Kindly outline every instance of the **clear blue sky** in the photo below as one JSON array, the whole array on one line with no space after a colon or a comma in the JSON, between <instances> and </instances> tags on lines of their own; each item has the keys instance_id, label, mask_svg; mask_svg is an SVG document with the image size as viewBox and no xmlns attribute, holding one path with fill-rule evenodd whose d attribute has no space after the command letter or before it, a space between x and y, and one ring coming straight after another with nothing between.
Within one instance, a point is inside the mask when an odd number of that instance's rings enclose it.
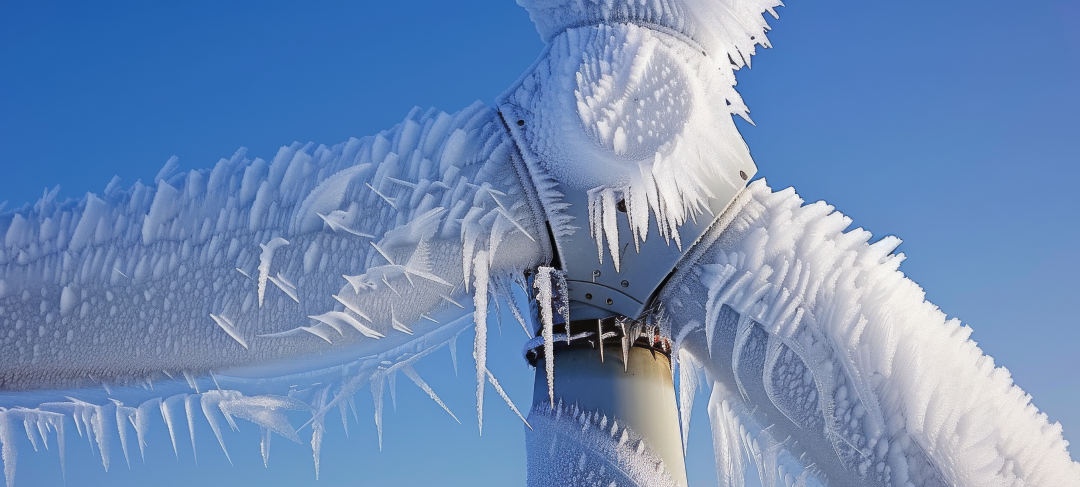
<instances>
[{"instance_id":1,"label":"clear blue sky","mask_svg":"<svg viewBox=\"0 0 1080 487\"><path fill-rule=\"evenodd\" d=\"M1077 194L1080 165L1080 6L1071 0L858 2L792 0L773 24L773 50L761 52L737 78L757 126L740 125L761 171L775 189L792 185L809 201L825 199L878 236L898 235L909 260L900 268L925 288L929 299L976 329L973 338L1017 379L1074 443L1080 442L1080 336L1077 243L1080 239ZM40 197L43 189L60 183L62 199L102 190L113 174L130 183L150 180L169 157L177 154L184 169L207 167L244 145L263 158L295 140L333 144L392 126L415 105L455 111L478 99L490 103L528 67L542 47L525 11L509 1L328 3L117 2L113 4L0 2L0 198L11 208ZM340 427L331 427L323 454L323 478L317 485L412 485L434 481L479 485L521 484L524 478L524 450L521 423L490 394L483 438L477 438L469 353L462 353L461 376L454 378L447 351L438 353L418 368L464 422L458 426L411 383L399 384L398 411L388 413L383 452L378 452L366 389L357 396L361 420L344 440ZM181 485L256 482L265 485L314 485L308 448L276 437L269 470L262 467L254 427L227 438L236 467L229 467L208 430L198 430L199 468L195 468L183 437L179 463L173 459L163 427L150 440L147 463L127 471L118 455L106 476L82 438L69 434L67 485ZM491 366L521 406L529 404L532 375L517 355L522 337L507 326ZM692 484L715 484L704 409L697 407L688 465ZM19 485L60 485L56 456L22 450L18 470ZM463 352L472 338L462 337Z\"/></svg>"}]
</instances>

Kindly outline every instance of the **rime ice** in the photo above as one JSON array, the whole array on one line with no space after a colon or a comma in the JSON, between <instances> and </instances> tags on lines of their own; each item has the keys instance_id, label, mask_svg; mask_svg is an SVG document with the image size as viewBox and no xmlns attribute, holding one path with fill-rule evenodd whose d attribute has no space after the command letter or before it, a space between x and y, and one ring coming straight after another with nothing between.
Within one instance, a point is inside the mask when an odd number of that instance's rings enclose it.
<instances>
[{"instance_id":1,"label":"rime ice","mask_svg":"<svg viewBox=\"0 0 1080 487\"><path fill-rule=\"evenodd\" d=\"M825 203L805 205L793 190L774 192L758 180L728 206L714 208L715 189L740 190L753 163L731 117L750 115L735 87L734 71L749 65L757 46L769 47L764 11L774 15L778 0L697 0L590 1L522 0L548 47L531 69L499 100L501 113L477 103L455 114L415 109L393 129L330 147L296 143L269 159L249 159L244 149L210 169L178 173L175 158L168 161L149 186L139 182L124 191L116 178L102 193L62 202L49 192L39 202L0 214L0 454L8 487L16 482L16 437L24 434L34 447L56 445L63 466L70 422L108 467L137 443L142 455L151 424L164 424L177 455L186 430L194 452L196 423L206 421L227 456L222 429L242 419L260 427L262 459L268 461L272 434L310 443L317 476L328 414L340 414L344 428L357 391L369 384L381 446L384 392L394 401L400 372L457 420L433 387L417 374L413 364L446 344L456 371L456 338L472 326L478 423L482 426L486 383L521 417L486 362L488 304L508 303L530 338L528 347L543 345L548 379L554 378L554 340L574 338L553 333L555 312L568 319L567 286L548 244L589 229L590 255L619 269L651 237L690 251L660 293L649 318L675 341L684 436L703 368L718 479L725 486L741 486L751 458L765 485L1068 485L1080 476L1060 432L968 337L972 331L925 301L922 290L898 271L897 238L876 241ZM528 454L551 459L551 445L565 453L530 481L545 483L668 485L672 480L644 440L611 417L555 402L533 409ZM514 286L529 293L524 271L535 270L538 327L515 307ZM717 220L697 244L679 232L690 222ZM640 324L623 324L623 362L632 341L643 334Z\"/></svg>"}]
</instances>

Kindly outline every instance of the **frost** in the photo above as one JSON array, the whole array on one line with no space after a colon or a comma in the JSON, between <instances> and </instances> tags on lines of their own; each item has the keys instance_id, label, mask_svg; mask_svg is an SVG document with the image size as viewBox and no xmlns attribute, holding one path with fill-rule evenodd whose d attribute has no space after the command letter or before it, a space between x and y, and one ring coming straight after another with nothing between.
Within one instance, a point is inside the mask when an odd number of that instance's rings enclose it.
<instances>
[{"instance_id":1,"label":"frost","mask_svg":"<svg viewBox=\"0 0 1080 487\"><path fill-rule=\"evenodd\" d=\"M662 303L680 299L684 306L667 308L662 313L679 340L677 354L683 371L703 366L712 388L709 410L720 485L741 485L745 457L753 458L765 486L780 480L801 485L823 484L825 479L847 479L861 485L999 485L1021 480L1033 485L1068 485L1080 470L1080 465L1070 459L1059 429L1033 408L1028 397L969 340L971 330L950 319L925 299L924 292L897 269L903 255L890 255L900 241L889 237L870 244L870 234L860 229L844 232L851 221L823 203L807 205L790 189L775 193L758 180L732 205L729 216L704 237L695 260L677 272L660 296ZM1006 462L1028 466L1006 471L991 466ZM684 398L694 379L683 375L680 380Z\"/></svg>"},{"instance_id":2,"label":"frost","mask_svg":"<svg viewBox=\"0 0 1080 487\"><path fill-rule=\"evenodd\" d=\"M0 247L0 331L0 382L8 392L0 405L0 454L8 487L14 484L17 435L46 450L53 434L64 469L64 422L70 420L108 470L116 454L116 438L129 464L130 422L144 459L148 433L159 412L178 458L177 435L186 421L194 458L196 422L206 420L226 456L222 419L234 430L238 417L259 426L264 465L274 433L299 443L307 427L317 476L327 415L336 407L345 425L357 391L370 385L380 448L386 386L396 407L396 377L400 371L457 420L412 364L446 344L457 372L456 336L473 325L477 415L482 432L485 382L521 417L486 362L489 305L507 301L535 347L543 345L550 407L537 400L527 422L534 484L671 483L645 442L613 417L554 402L554 341L582 337L553 333L557 314L569 322L569 287L547 243L573 237L586 217L598 260L623 268L630 239L640 250L654 227L663 242L691 252L652 307L654 321L620 320L623 363L634 340L664 333L676 338L684 448L701 367L705 373L718 475L723 485L740 485L750 458L767 484L814 485L828 479L859 485L1064 485L1080 477L1080 465L1070 459L1058 424L1050 424L1011 379L970 340L971 329L945 317L902 272L895 237L870 243L871 236L824 203L807 205L791 190L774 192L755 182L720 216L719 193L741 189L754 165L731 116L749 117L735 84L734 70L748 65L758 46L769 47L762 12L774 13L778 0L687 2L672 0L588 2L522 0L549 47L541 61L498 101L501 113L478 102L454 114L414 109L397 127L332 146L292 143L270 160L248 158L244 149L210 169L179 173L176 158L168 161L151 183L122 189L115 178L102 194L56 202L56 190L4 217ZM534 268L539 338L513 300L525 271ZM690 222L706 224L720 218L697 246L681 231ZM40 403L32 391L61 390L66 401ZM295 428L289 414L311 419ZM236 376L210 372L235 368Z\"/></svg>"},{"instance_id":3,"label":"frost","mask_svg":"<svg viewBox=\"0 0 1080 487\"><path fill-rule=\"evenodd\" d=\"M536 298L540 312L542 330L541 334L543 341L545 366L550 406L555 408L554 395L554 362L553 313L552 296L553 290L552 275L558 271L550 267L538 267L533 286L537 290Z\"/></svg>"},{"instance_id":4,"label":"frost","mask_svg":"<svg viewBox=\"0 0 1080 487\"><path fill-rule=\"evenodd\" d=\"M526 447L529 466L527 484L531 486L564 485L606 486L611 485L676 486L661 458L652 451L643 437L613 418L609 418L600 411L587 411L575 405L565 405L561 402L553 408L534 406L529 415L531 429L526 432Z\"/></svg>"},{"instance_id":5,"label":"frost","mask_svg":"<svg viewBox=\"0 0 1080 487\"><path fill-rule=\"evenodd\" d=\"M482 251L477 253L474 265L475 280L474 285L474 302L476 307L474 312L475 330L475 336L473 354L476 364L476 379L477 383L476 398L477 404L478 426L481 433L483 426L483 412L484 388L487 371L486 361L488 297L488 286L489 280L487 256L486 252Z\"/></svg>"}]
</instances>

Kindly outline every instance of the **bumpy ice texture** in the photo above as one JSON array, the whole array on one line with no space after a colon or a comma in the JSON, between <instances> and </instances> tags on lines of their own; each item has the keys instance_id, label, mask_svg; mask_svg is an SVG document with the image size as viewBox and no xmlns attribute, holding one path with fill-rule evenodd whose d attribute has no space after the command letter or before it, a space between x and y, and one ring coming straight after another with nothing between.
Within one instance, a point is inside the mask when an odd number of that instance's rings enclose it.
<instances>
[{"instance_id":1,"label":"bumpy ice texture","mask_svg":"<svg viewBox=\"0 0 1080 487\"><path fill-rule=\"evenodd\" d=\"M638 485L644 487L664 487L677 485L672 479L663 462L649 447L645 439L624 424L598 411L587 411L575 405L566 405L561 402L550 408L545 402L536 403L529 417L532 421L533 431L527 433L526 446L531 465L539 466L529 470L528 486L560 485L607 487L613 485Z\"/></svg>"},{"instance_id":2,"label":"bumpy ice texture","mask_svg":"<svg viewBox=\"0 0 1080 487\"><path fill-rule=\"evenodd\" d=\"M891 254L901 240L889 236L870 244L871 233L859 229L843 232L852 221L821 201L807 206L792 189L773 193L761 179L748 188L690 256L690 264L678 272L661 296L671 333L677 337L682 376L693 376L703 367L712 390L708 406L721 485L741 485L747 456L754 459L764 484L814 481L834 485L1042 485L1073 485L1080 476L1080 465L1070 459L1059 423L1050 424L1010 376L968 338L972 330L925 300L923 290L898 270L904 254ZM684 420L689 423L689 403L682 403Z\"/></svg>"},{"instance_id":3,"label":"bumpy ice texture","mask_svg":"<svg viewBox=\"0 0 1080 487\"><path fill-rule=\"evenodd\" d=\"M163 417L172 437L186 424L205 416L216 433L236 416L263 426L267 449L270 431L298 441L282 411L294 409L310 411L316 466L325 416L331 408L346 408L357 389L370 382L381 432L382 386L401 372L443 405L410 365L415 359L447 343L475 320L479 415L486 381L504 393L485 364L484 333L489 292L507 299L524 270L550 259L537 200L522 180L515 150L495 111L477 103L454 115L416 109L394 129L331 147L295 144L284 148L270 161L247 158L244 149L211 169L175 174L175 160L169 161L150 187L139 182L125 191L115 181L101 194L60 202L50 193L37 203L0 215L0 434L7 484L13 484L16 453L12 435L24 428L32 441L53 434L62 442L64 417L103 442L99 450L106 468L111 455L106 443L117 435L126 458L128 453L127 425L133 426L141 439L147 425ZM323 385L303 391L289 385L319 382ZM306 374L299 382L287 377Z\"/></svg>"}]
</instances>

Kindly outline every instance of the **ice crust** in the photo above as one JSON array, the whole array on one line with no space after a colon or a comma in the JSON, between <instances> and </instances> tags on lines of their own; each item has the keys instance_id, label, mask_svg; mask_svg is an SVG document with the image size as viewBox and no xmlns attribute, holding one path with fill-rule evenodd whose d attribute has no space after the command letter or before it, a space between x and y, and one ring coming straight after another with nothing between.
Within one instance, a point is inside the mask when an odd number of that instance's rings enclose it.
<instances>
[{"instance_id":1,"label":"ice crust","mask_svg":"<svg viewBox=\"0 0 1080 487\"><path fill-rule=\"evenodd\" d=\"M619 222L627 223L636 245L653 233L682 246L679 227L691 219L716 217L706 210L716 184L743 185L736 168L753 163L731 116L750 117L735 87L734 71L748 65L757 46L769 47L763 11L774 15L778 0L663 0L617 1L522 0L548 49L499 103L529 116L518 125L479 103L455 114L415 109L394 129L331 147L294 143L269 160L249 160L244 149L210 169L180 173L170 158L152 182L122 190L117 178L99 195L58 202L54 190L35 203L0 214L0 455L8 487L13 487L21 435L35 448L56 445L62 468L72 425L107 468L137 443L142 455L151 425L164 423L176 455L186 428L194 453L195 422L207 421L226 456L224 429L242 419L260 426L263 462L268 462L272 434L310 443L317 476L327 416L339 414L346 429L357 391L370 385L380 445L385 390L394 402L399 371L457 419L412 365L447 344L455 368L457 335L473 327L478 421L482 429L486 382L521 416L486 363L488 305L508 302L535 346L544 345L548 378L554 377L553 350L553 325L556 313L568 319L565 280L553 262L544 220L557 241L586 224L570 215L570 191L580 192L598 260L621 258ZM708 410L719 483L740 487L752 461L764 485L1075 485L1080 465L1069 458L1059 424L1052 424L969 337L971 330L925 301L924 292L900 272L895 237L869 243L872 236L822 202L806 205L792 189L774 192L759 180L742 193L689 254L660 294L649 320L674 339L684 436L698 387L708 388ZM554 402L554 397L529 412L527 440L532 485L671 485L663 466L641 438L604 414ZM514 308L514 288L534 293L536 307L530 314ZM643 334L640 324L624 323L623 362L631 340ZM538 271L530 285L522 276L525 270Z\"/></svg>"},{"instance_id":2,"label":"ice crust","mask_svg":"<svg viewBox=\"0 0 1080 487\"><path fill-rule=\"evenodd\" d=\"M1073 485L1080 476L1080 465L1069 457L1059 423L1050 424L1008 374L969 339L971 330L926 301L923 290L897 270L905 255L892 253L901 240L890 236L871 243L871 234L861 229L845 231L852 221L821 201L806 206L793 189L773 192L762 179L752 183L694 251L660 296L673 335L685 337L678 342L681 367L704 368L712 389L709 406L720 485L742 485L743 457L753 457L765 486L792 474L791 481L849 485L1041 485Z\"/></svg>"},{"instance_id":3,"label":"ice crust","mask_svg":"<svg viewBox=\"0 0 1080 487\"><path fill-rule=\"evenodd\" d=\"M248 159L245 149L211 169L171 175L168 164L154 187L137 183L126 191L112 184L106 193L62 202L51 197L0 216L0 331L0 391L139 383L185 372L195 374L345 348L364 354L399 344L381 345L376 339L429 329L435 325L422 317L468 298L472 279L489 281L528 269L545 260L546 248L536 243L543 221L515 170L513 146L494 110L477 103L454 115L416 109L398 126L375 136L330 147L298 144L283 148L270 162ZM476 273L477 256L483 254L486 272Z\"/></svg>"},{"instance_id":4,"label":"ice crust","mask_svg":"<svg viewBox=\"0 0 1080 487\"><path fill-rule=\"evenodd\" d=\"M394 129L332 147L296 144L282 148L273 160L248 159L244 149L210 169L176 174L176 160L168 161L151 187L138 182L126 191L114 180L102 195L89 194L80 200L56 201L55 192L0 217L0 417L21 417L57 408L88 434L107 468L113 455L99 429L113 431L127 459L127 423L142 437L151 421L146 412L158 405L175 449L186 423L190 437L197 417L207 418L223 449L221 413L231 428L234 416L258 423L264 430L263 453L269 455L269 432L299 440L283 417L272 417L244 405L292 395L295 391L272 386L278 378L336 367L363 357L434 346L431 342L451 322L457 331L474 324L478 415L481 422L485 383L514 407L485 363L488 303L513 302L524 271L550 259L542 212L531 186L523 183L520 160L496 111L478 102L456 114L415 109ZM445 409L445 405L403 358L353 376L353 380L320 380L322 393L288 404L313 413L311 441L317 469L325 410L344 407L359 388L371 382L381 433L381 385L402 372ZM3 459L9 487L13 483L16 451L6 439ZM229 376L261 379L234 390L214 391ZM47 407L28 390L58 398ZM3 436L13 434L4 421Z\"/></svg>"},{"instance_id":5,"label":"ice crust","mask_svg":"<svg viewBox=\"0 0 1080 487\"><path fill-rule=\"evenodd\" d=\"M543 55L522 79L499 99L500 109L522 119L511 127L542 201L556 238L574 233L579 222L567 212L570 203L587 199L589 226L601 262L605 261L604 248L619 269L619 232L617 222L624 207L635 246L648 237L651 223L660 238L682 245L678 227L694 218L713 219L709 203L717 187L741 188L740 169L752 170L753 162L731 115L749 116L735 87L736 81L731 65L719 70L703 48L677 32L660 31L633 24L575 26L552 37Z\"/></svg>"},{"instance_id":6,"label":"ice crust","mask_svg":"<svg viewBox=\"0 0 1080 487\"><path fill-rule=\"evenodd\" d=\"M610 418L598 411L588 411L575 405L566 405L561 402L550 408L544 403L536 403L529 416L533 429L526 432L526 449L530 466L527 484L531 486L549 486L560 485L608 487L612 485L633 485L647 487L676 486L660 457L653 452L643 437L615 418Z\"/></svg>"}]
</instances>

